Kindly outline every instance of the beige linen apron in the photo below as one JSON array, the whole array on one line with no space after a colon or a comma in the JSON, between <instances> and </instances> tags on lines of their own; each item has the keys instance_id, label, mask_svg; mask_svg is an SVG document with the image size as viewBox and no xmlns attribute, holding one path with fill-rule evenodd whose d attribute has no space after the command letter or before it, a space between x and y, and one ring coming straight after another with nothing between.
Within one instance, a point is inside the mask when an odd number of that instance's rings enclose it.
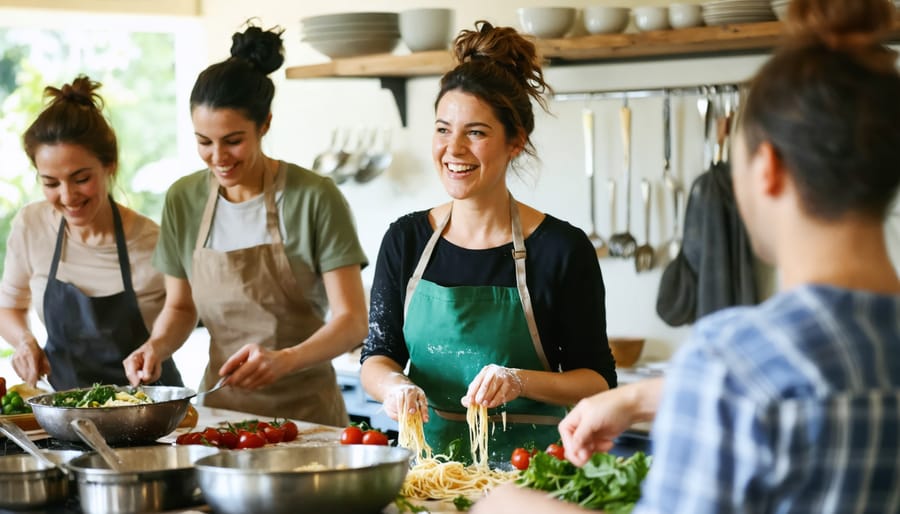
<instances>
[{"instance_id":1,"label":"beige linen apron","mask_svg":"<svg viewBox=\"0 0 900 514\"><path fill-rule=\"evenodd\" d=\"M305 340L323 325L324 321L303 294L319 280L313 270L306 268L295 278L285 251L279 228L276 191L283 187L287 166L281 161L277 178L268 170L264 179L264 195L267 217L267 227L272 243L226 252L204 248L211 229L219 188L214 176L210 173L210 191L202 218L193 256L191 287L194 301L201 319L211 334L209 361L203 380L203 389L211 387L218 378L218 371L225 361L245 344L256 343L269 350L288 348ZM284 417L335 426L345 426L349 421L333 368L329 362L286 375L272 384L253 391L230 388L209 396L204 401L205 405L273 417Z\"/></svg>"}]
</instances>

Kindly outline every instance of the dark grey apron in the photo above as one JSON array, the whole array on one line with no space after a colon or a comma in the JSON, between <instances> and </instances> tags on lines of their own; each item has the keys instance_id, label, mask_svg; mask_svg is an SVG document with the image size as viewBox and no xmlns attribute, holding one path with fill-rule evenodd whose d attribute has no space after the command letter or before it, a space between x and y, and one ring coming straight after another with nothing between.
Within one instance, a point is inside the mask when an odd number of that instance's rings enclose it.
<instances>
[{"instance_id":1,"label":"dark grey apron","mask_svg":"<svg viewBox=\"0 0 900 514\"><path fill-rule=\"evenodd\" d=\"M57 271L66 232L65 216L61 220L43 302L44 321L48 335L44 350L51 365L50 383L57 390L85 387L98 383L123 385L128 383L122 361L150 337L142 317L133 287L130 265L122 222L117 206L110 196L118 257L124 290L117 294L100 297L89 297L73 285L56 279ZM159 385L183 386L182 379L171 358L163 363Z\"/></svg>"}]
</instances>

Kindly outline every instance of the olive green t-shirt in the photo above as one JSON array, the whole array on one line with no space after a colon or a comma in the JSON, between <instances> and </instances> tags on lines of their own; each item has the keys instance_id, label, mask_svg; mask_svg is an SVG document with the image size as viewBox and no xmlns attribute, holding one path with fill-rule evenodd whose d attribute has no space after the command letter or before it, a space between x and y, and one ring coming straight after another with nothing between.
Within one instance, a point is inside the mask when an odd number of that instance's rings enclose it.
<instances>
[{"instance_id":1,"label":"olive green t-shirt","mask_svg":"<svg viewBox=\"0 0 900 514\"><path fill-rule=\"evenodd\" d=\"M355 265L365 267L368 263L358 238L352 214L345 199L333 181L293 164L286 163L278 168L285 171L284 189L280 191L282 208L279 214L283 218L285 250L295 275L305 267L316 271L320 279L313 291L308 292L308 298L324 312L327 308L327 301L321 281L321 274L344 266ZM190 280L192 260L203 212L209 193L209 171L204 169L177 180L169 189L166 196L158 242L153 257L153 266L166 275Z\"/></svg>"}]
</instances>

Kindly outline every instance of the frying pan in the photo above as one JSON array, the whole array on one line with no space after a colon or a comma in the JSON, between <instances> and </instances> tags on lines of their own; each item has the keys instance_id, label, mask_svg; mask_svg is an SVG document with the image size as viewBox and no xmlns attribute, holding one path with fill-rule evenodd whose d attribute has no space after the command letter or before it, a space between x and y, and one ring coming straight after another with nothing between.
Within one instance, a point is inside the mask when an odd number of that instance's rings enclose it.
<instances>
[{"instance_id":1,"label":"frying pan","mask_svg":"<svg viewBox=\"0 0 900 514\"><path fill-rule=\"evenodd\" d=\"M58 392L45 394L33 397L28 400L38 424L50 435L58 439L77 442L82 441L69 424L72 420L81 418L90 419L96 426L103 438L111 445L153 441L173 431L183 419L188 411L190 399L197 395L194 390L183 387L161 386L142 386L142 391L154 401L154 403L124 406L91 408L59 407L53 406L53 398ZM130 386L115 387L119 391L132 391ZM68 390L63 392L86 391L90 388Z\"/></svg>"}]
</instances>

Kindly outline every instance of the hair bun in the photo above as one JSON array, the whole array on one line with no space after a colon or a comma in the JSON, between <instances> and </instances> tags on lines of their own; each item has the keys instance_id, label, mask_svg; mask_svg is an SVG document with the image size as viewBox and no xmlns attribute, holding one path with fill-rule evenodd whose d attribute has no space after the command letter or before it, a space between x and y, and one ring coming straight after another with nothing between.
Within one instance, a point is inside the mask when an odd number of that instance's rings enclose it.
<instances>
[{"instance_id":1,"label":"hair bun","mask_svg":"<svg viewBox=\"0 0 900 514\"><path fill-rule=\"evenodd\" d=\"M100 83L93 81L85 75L80 75L70 84L65 84L59 89L51 86L45 87L45 96L52 97L54 102L59 102L63 101L79 105L101 109L103 102L96 90L102 85Z\"/></svg>"},{"instance_id":2,"label":"hair bun","mask_svg":"<svg viewBox=\"0 0 900 514\"><path fill-rule=\"evenodd\" d=\"M279 27L266 30L251 25L243 32L233 34L232 39L231 56L249 61L259 71L267 75L280 68L284 61L283 49L283 42L281 36L284 30Z\"/></svg>"},{"instance_id":3,"label":"hair bun","mask_svg":"<svg viewBox=\"0 0 900 514\"><path fill-rule=\"evenodd\" d=\"M789 7L787 26L788 33L797 40L816 42L834 50L850 50L854 51L879 47L884 36L891 28L894 15L894 8L890 0L792 0Z\"/></svg>"}]
</instances>

